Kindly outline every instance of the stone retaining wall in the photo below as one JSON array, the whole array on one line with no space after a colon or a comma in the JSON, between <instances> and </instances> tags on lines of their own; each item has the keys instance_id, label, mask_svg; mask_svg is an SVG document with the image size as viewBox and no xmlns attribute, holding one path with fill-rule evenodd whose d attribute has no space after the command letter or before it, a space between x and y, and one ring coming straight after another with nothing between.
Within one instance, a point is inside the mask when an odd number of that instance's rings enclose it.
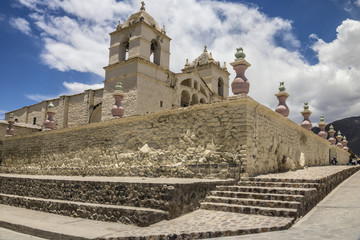
<instances>
[{"instance_id":1,"label":"stone retaining wall","mask_svg":"<svg viewBox=\"0 0 360 240\"><path fill-rule=\"evenodd\" d=\"M165 179L159 183L151 182L151 179L144 179L143 182L139 181L134 181L120 182L109 180L107 182L105 177L98 181L88 177L84 177L84 180L80 180L49 178L35 178L23 176L11 177L12 176L0 175L0 193L39 198L71 201L122 206L128 206L158 209L169 212L169 218L174 218L194 210L200 206L200 201L204 199L208 192L215 189L216 185L223 184L231 184L235 181L219 181L215 180L209 181L203 181L199 180L188 183L183 183L169 179Z\"/></svg>"},{"instance_id":2,"label":"stone retaining wall","mask_svg":"<svg viewBox=\"0 0 360 240\"><path fill-rule=\"evenodd\" d=\"M329 143L311 132L307 131L296 124L246 96L236 96L230 100L211 104L201 104L186 108L165 111L139 116L117 119L70 128L54 130L25 136L19 136L5 139L3 145L3 160L1 171L12 173L79 175L172 177L209 177L238 179L242 176L252 176L262 173L285 171L306 166L327 165L329 157Z\"/></svg>"},{"instance_id":3,"label":"stone retaining wall","mask_svg":"<svg viewBox=\"0 0 360 240\"><path fill-rule=\"evenodd\" d=\"M331 160L334 156L336 158L339 164L344 165L345 165L349 163L349 159L350 155L349 153L341 149L335 145L331 145L329 150L330 152L329 160L330 158Z\"/></svg>"}]
</instances>

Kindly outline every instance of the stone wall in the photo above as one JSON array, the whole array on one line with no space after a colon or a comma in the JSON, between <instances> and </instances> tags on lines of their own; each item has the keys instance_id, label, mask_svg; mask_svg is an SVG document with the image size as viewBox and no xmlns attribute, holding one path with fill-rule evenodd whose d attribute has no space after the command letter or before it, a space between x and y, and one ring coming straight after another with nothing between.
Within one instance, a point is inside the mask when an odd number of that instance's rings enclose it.
<instances>
[{"instance_id":1,"label":"stone wall","mask_svg":"<svg viewBox=\"0 0 360 240\"><path fill-rule=\"evenodd\" d=\"M12 126L14 126L15 134L15 136L21 136L31 134L37 132L38 132L42 129L41 128L35 125L31 125L25 124L16 123ZM0 120L0 165L2 161L2 150L3 140L5 139L6 131L6 130L8 126L8 122L6 121Z\"/></svg>"},{"instance_id":2,"label":"stone wall","mask_svg":"<svg viewBox=\"0 0 360 240\"><path fill-rule=\"evenodd\" d=\"M330 153L329 160L335 157L338 162L338 164L344 165L349 163L350 154L347 152L341 149L335 145L331 145L330 148Z\"/></svg>"},{"instance_id":3,"label":"stone wall","mask_svg":"<svg viewBox=\"0 0 360 240\"><path fill-rule=\"evenodd\" d=\"M248 132L247 145L247 172L250 176L272 172L285 171L293 169L301 168L305 166L317 166L329 164L329 142L321 138L310 131L306 130L287 118L254 101L249 101L247 112L247 123L246 128Z\"/></svg>"},{"instance_id":4,"label":"stone wall","mask_svg":"<svg viewBox=\"0 0 360 240\"><path fill-rule=\"evenodd\" d=\"M228 180L203 180L199 179L183 180L167 178L153 180L148 178L125 178L120 179L116 178L76 177L43 176L34 178L30 176L12 175L0 175L0 193L46 199L102 204L139 207L163 210L169 212L169 218L174 218L199 208L201 199L202 201L210 191L215 189L216 185L225 185L234 184L234 181Z\"/></svg>"},{"instance_id":5,"label":"stone wall","mask_svg":"<svg viewBox=\"0 0 360 240\"><path fill-rule=\"evenodd\" d=\"M270 172L285 171L305 166L326 165L329 161L329 143L311 132L307 131L291 121L263 106L246 96L238 96L226 101L211 104L197 105L191 107L165 111L139 116L117 119L70 128L38 133L28 136L5 139L3 146L3 157L2 172L25 173L36 174L93 175L169 177L217 177L238 179L240 175L249 176Z\"/></svg>"}]
</instances>

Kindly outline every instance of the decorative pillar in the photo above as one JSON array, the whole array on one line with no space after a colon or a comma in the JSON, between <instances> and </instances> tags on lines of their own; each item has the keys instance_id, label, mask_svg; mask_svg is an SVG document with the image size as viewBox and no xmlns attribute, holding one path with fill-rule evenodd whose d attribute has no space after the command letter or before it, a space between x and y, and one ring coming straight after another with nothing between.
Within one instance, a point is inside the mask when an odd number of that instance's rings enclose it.
<instances>
[{"instance_id":1,"label":"decorative pillar","mask_svg":"<svg viewBox=\"0 0 360 240\"><path fill-rule=\"evenodd\" d=\"M56 125L54 120L53 118L55 114L56 114L54 110L54 106L52 102L50 102L48 106L48 108L47 113L48 117L45 121L44 125L46 129L47 130L51 130L55 129Z\"/></svg>"},{"instance_id":2,"label":"decorative pillar","mask_svg":"<svg viewBox=\"0 0 360 240\"><path fill-rule=\"evenodd\" d=\"M115 117L123 117L124 115L124 109L122 105L122 100L123 100L125 96L122 90L122 86L121 83L117 83L114 93L111 95L113 95L115 99L115 103L112 108L112 116Z\"/></svg>"},{"instance_id":3,"label":"decorative pillar","mask_svg":"<svg viewBox=\"0 0 360 240\"><path fill-rule=\"evenodd\" d=\"M286 89L284 86L284 82L280 82L279 91L279 93L275 94L279 102L279 103L275 110L278 113L286 117L289 115L289 109L285 102L286 100L290 95L285 91Z\"/></svg>"},{"instance_id":4,"label":"decorative pillar","mask_svg":"<svg viewBox=\"0 0 360 240\"><path fill-rule=\"evenodd\" d=\"M244 59L246 56L244 53L242 48L237 48L237 52L235 53L235 57L236 57L235 61L230 63L230 64L236 72L236 76L234 80L231 85L232 91L234 95L243 94L247 94L249 91L250 84L248 80L245 76L244 74L246 69L252 65L249 63Z\"/></svg>"},{"instance_id":5,"label":"decorative pillar","mask_svg":"<svg viewBox=\"0 0 360 240\"><path fill-rule=\"evenodd\" d=\"M328 130L329 136L330 136L328 140L331 144L331 145L335 145L336 141L336 138L335 140L334 135L336 132L334 129L333 125L331 125L330 128L329 132Z\"/></svg>"},{"instance_id":6,"label":"decorative pillar","mask_svg":"<svg viewBox=\"0 0 360 240\"><path fill-rule=\"evenodd\" d=\"M15 132L15 129L13 128L14 122L14 115L12 112L9 116L8 122L8 126L6 130L6 136L13 136Z\"/></svg>"},{"instance_id":7,"label":"decorative pillar","mask_svg":"<svg viewBox=\"0 0 360 240\"><path fill-rule=\"evenodd\" d=\"M347 142L346 136L344 136L342 142L343 148L342 149L347 152L349 151L349 148L347 146L348 140Z\"/></svg>"},{"instance_id":8,"label":"decorative pillar","mask_svg":"<svg viewBox=\"0 0 360 240\"><path fill-rule=\"evenodd\" d=\"M310 131L312 127L312 124L309 118L312 113L309 109L308 103L306 101L304 104L304 111L301 112L302 116L303 114L304 119L301 123L301 126L306 129Z\"/></svg>"},{"instance_id":9,"label":"decorative pillar","mask_svg":"<svg viewBox=\"0 0 360 240\"><path fill-rule=\"evenodd\" d=\"M337 145L336 143L337 147L342 148L343 146L343 144L341 142L342 138L340 130L339 132L338 130L336 138L337 140Z\"/></svg>"},{"instance_id":10,"label":"decorative pillar","mask_svg":"<svg viewBox=\"0 0 360 240\"><path fill-rule=\"evenodd\" d=\"M322 115L320 118L319 126L320 130L319 134L318 132L318 136L319 136L324 139L326 139L328 134L327 133L325 130L325 128L326 124L324 120L324 116Z\"/></svg>"}]
</instances>

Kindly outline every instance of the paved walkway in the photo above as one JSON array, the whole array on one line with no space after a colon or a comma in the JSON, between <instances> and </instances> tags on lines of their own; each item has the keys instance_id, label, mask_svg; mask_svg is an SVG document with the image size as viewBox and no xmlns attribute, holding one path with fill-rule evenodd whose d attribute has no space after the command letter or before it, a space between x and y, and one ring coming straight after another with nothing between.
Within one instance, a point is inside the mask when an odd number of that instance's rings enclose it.
<instances>
[{"instance_id":1,"label":"paved walkway","mask_svg":"<svg viewBox=\"0 0 360 240\"><path fill-rule=\"evenodd\" d=\"M247 229L251 232L251 228L257 227L260 223L262 227L276 226L280 227L288 224L291 219L242 214L216 211L198 210L173 220L160 222L145 228L117 223L100 222L84 219L74 218L13 207L5 205L0 205L0 227L7 223L17 226L17 231L25 231L30 234L42 231L43 237L57 239L52 233L67 235L72 239L75 237L84 238L134 236L139 236L152 234L156 235L174 233L178 235L186 232L191 233L201 232L208 231L214 232L226 230ZM288 230L273 232L221 238L226 240L237 239L280 239L349 239L360 240L360 170L341 184L301 220ZM40 239L34 237L13 232L0 228L0 240L19 239ZM291 172L287 174L303 176L301 178L315 178L319 175L319 171L328 172L335 171L338 167L334 166L317 171L309 169L299 173Z\"/></svg>"}]
</instances>

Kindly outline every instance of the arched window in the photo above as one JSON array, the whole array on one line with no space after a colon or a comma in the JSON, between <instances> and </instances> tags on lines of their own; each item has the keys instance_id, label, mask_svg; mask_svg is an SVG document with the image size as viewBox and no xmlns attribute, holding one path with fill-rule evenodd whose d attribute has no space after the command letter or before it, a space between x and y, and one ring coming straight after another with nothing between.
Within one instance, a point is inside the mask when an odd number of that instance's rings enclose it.
<instances>
[{"instance_id":1,"label":"arched window","mask_svg":"<svg viewBox=\"0 0 360 240\"><path fill-rule=\"evenodd\" d=\"M92 106L92 111L89 119L89 123L100 122L101 120L102 104L103 103L100 103L98 104L93 107Z\"/></svg>"},{"instance_id":2,"label":"arched window","mask_svg":"<svg viewBox=\"0 0 360 240\"><path fill-rule=\"evenodd\" d=\"M123 39L120 44L119 49L119 62L126 61L128 59L129 43L129 38L127 37Z\"/></svg>"},{"instance_id":3,"label":"arched window","mask_svg":"<svg viewBox=\"0 0 360 240\"><path fill-rule=\"evenodd\" d=\"M186 79L182 81L180 85L185 86L191 87L191 79Z\"/></svg>"},{"instance_id":4,"label":"arched window","mask_svg":"<svg viewBox=\"0 0 360 240\"><path fill-rule=\"evenodd\" d=\"M206 102L204 98L201 98L200 100L200 104L205 104Z\"/></svg>"},{"instance_id":5,"label":"arched window","mask_svg":"<svg viewBox=\"0 0 360 240\"><path fill-rule=\"evenodd\" d=\"M194 83L194 88L198 90L198 84L195 80Z\"/></svg>"},{"instance_id":6,"label":"arched window","mask_svg":"<svg viewBox=\"0 0 360 240\"><path fill-rule=\"evenodd\" d=\"M183 90L181 94L181 101L180 105L181 107L185 107L189 106L190 102L190 95L188 91L184 90Z\"/></svg>"},{"instance_id":7,"label":"arched window","mask_svg":"<svg viewBox=\"0 0 360 240\"><path fill-rule=\"evenodd\" d=\"M200 92L204 94L206 97L207 95L204 88L201 86L200 87Z\"/></svg>"},{"instance_id":8,"label":"arched window","mask_svg":"<svg viewBox=\"0 0 360 240\"><path fill-rule=\"evenodd\" d=\"M198 103L198 96L195 94L193 94L190 104L191 105L199 104Z\"/></svg>"},{"instance_id":9,"label":"arched window","mask_svg":"<svg viewBox=\"0 0 360 240\"><path fill-rule=\"evenodd\" d=\"M160 65L160 55L161 51L159 42L154 39L151 42L150 53L151 54L150 57L151 60L151 55L153 55L153 60L152 60L154 64Z\"/></svg>"},{"instance_id":10,"label":"arched window","mask_svg":"<svg viewBox=\"0 0 360 240\"><path fill-rule=\"evenodd\" d=\"M218 95L222 97L224 97L224 83L222 79L220 77L218 80Z\"/></svg>"}]
</instances>

